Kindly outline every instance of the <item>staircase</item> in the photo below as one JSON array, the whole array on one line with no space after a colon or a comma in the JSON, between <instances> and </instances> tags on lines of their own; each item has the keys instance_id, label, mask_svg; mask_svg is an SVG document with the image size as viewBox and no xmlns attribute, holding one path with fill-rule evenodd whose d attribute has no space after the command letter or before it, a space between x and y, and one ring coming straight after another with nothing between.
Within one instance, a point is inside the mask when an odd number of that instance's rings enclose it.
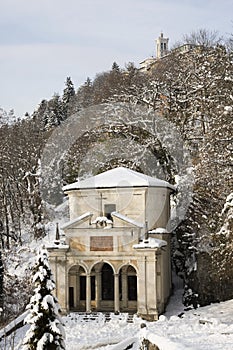
<instances>
[{"instance_id":1,"label":"staircase","mask_svg":"<svg viewBox=\"0 0 233 350\"><path fill-rule=\"evenodd\" d=\"M74 320L81 322L89 322L102 323L109 322L112 320L126 321L128 323L133 323L133 320L135 313L125 313L127 312L116 314L112 312L72 312L67 316Z\"/></svg>"}]
</instances>

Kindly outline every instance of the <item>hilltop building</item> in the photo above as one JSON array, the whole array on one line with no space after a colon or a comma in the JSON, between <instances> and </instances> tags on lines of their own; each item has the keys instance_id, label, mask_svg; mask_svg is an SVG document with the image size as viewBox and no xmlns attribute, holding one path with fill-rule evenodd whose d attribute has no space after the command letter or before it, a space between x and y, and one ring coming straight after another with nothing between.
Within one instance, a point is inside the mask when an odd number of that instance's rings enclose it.
<instances>
[{"instance_id":1,"label":"hilltop building","mask_svg":"<svg viewBox=\"0 0 233 350\"><path fill-rule=\"evenodd\" d=\"M158 62L162 59L167 57L171 52L187 53L188 52L196 47L196 45L187 43L182 45L175 48L170 51L168 41L169 43L169 38L165 38L162 32L159 37L156 40L156 52L155 57L151 57L147 58L141 62L140 61L140 65L139 70L143 72L148 72L153 68L155 67Z\"/></svg>"},{"instance_id":2,"label":"hilltop building","mask_svg":"<svg viewBox=\"0 0 233 350\"><path fill-rule=\"evenodd\" d=\"M172 286L171 277L170 236L169 230L170 208L170 196L175 189L172 185L166 182L123 167L118 167L82 181L78 181L64 187L64 191L69 199L70 220L63 227L65 237L58 237L55 245L48 247L50 262L56 281L56 293L63 312L74 311L93 311L136 312L145 319L157 320L159 315L163 312L170 295Z\"/></svg>"}]
</instances>

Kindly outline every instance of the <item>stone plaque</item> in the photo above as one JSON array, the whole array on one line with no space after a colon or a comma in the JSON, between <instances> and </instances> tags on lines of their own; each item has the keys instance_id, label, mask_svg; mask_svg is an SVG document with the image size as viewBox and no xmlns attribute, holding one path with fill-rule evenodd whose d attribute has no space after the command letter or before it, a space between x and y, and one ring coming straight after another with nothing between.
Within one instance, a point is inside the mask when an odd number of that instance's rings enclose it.
<instances>
[{"instance_id":1,"label":"stone plaque","mask_svg":"<svg viewBox=\"0 0 233 350\"><path fill-rule=\"evenodd\" d=\"M90 250L93 251L113 251L113 237L111 236L91 236L90 239Z\"/></svg>"}]
</instances>

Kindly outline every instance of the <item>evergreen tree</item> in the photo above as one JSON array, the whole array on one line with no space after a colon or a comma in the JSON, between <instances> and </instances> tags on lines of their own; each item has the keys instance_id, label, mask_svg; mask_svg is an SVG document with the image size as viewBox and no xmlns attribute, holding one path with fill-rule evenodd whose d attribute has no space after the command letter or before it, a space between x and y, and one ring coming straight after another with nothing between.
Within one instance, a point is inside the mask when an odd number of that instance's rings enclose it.
<instances>
[{"instance_id":1,"label":"evergreen tree","mask_svg":"<svg viewBox=\"0 0 233 350\"><path fill-rule=\"evenodd\" d=\"M25 335L23 350L34 350L38 349L45 350L60 350L65 349L64 339L65 335L62 323L59 314L59 307L57 299L52 294L52 292L55 288L55 283L53 279L51 270L48 261L48 255L46 250L43 248L39 251L37 262L34 268L33 281L35 285L34 295L32 296L29 304L27 307L30 311L29 315L26 318L25 323L32 325Z\"/></svg>"},{"instance_id":2,"label":"evergreen tree","mask_svg":"<svg viewBox=\"0 0 233 350\"><path fill-rule=\"evenodd\" d=\"M61 123L65 118L65 113L63 109L63 104L58 94L54 94L53 98L47 103L47 107L44 114L44 129L46 130L50 130L52 127L60 125Z\"/></svg>"},{"instance_id":3,"label":"evergreen tree","mask_svg":"<svg viewBox=\"0 0 233 350\"><path fill-rule=\"evenodd\" d=\"M65 118L67 118L69 114L72 110L72 104L74 99L75 93L75 91L73 83L70 77L67 77L65 85L65 89L63 91L62 101L63 105L63 110Z\"/></svg>"},{"instance_id":4,"label":"evergreen tree","mask_svg":"<svg viewBox=\"0 0 233 350\"><path fill-rule=\"evenodd\" d=\"M64 92L63 90L63 95L62 99L64 104L68 104L73 96L75 95L75 91L73 83L70 77L67 77Z\"/></svg>"},{"instance_id":5,"label":"evergreen tree","mask_svg":"<svg viewBox=\"0 0 233 350\"><path fill-rule=\"evenodd\" d=\"M91 80L88 76L87 78L83 85L78 89L76 97L76 107L77 111L90 106L93 105L93 85Z\"/></svg>"},{"instance_id":6,"label":"evergreen tree","mask_svg":"<svg viewBox=\"0 0 233 350\"><path fill-rule=\"evenodd\" d=\"M118 64L114 61L112 65L112 71L119 72L120 72L120 68Z\"/></svg>"},{"instance_id":7,"label":"evergreen tree","mask_svg":"<svg viewBox=\"0 0 233 350\"><path fill-rule=\"evenodd\" d=\"M40 103L38 107L33 113L33 118L38 120L40 123L42 129L44 129L44 127L47 123L47 109L48 101L44 99L40 102Z\"/></svg>"}]
</instances>

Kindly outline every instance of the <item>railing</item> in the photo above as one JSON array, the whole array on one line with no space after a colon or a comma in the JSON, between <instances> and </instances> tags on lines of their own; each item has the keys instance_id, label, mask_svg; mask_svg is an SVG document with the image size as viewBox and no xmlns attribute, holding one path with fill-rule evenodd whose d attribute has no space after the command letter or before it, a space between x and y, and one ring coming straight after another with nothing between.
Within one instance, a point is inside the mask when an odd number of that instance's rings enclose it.
<instances>
[{"instance_id":1,"label":"railing","mask_svg":"<svg viewBox=\"0 0 233 350\"><path fill-rule=\"evenodd\" d=\"M111 350L127 350L133 348L134 343L135 344L138 344L139 343L139 339L136 337L131 337L133 338L128 338L119 343L114 346L111 347Z\"/></svg>"},{"instance_id":2,"label":"railing","mask_svg":"<svg viewBox=\"0 0 233 350\"><path fill-rule=\"evenodd\" d=\"M0 340L9 335L19 328L21 328L24 324L24 320L26 316L27 316L29 311L25 311L25 312L12 321L5 327L0 330Z\"/></svg>"}]
</instances>

